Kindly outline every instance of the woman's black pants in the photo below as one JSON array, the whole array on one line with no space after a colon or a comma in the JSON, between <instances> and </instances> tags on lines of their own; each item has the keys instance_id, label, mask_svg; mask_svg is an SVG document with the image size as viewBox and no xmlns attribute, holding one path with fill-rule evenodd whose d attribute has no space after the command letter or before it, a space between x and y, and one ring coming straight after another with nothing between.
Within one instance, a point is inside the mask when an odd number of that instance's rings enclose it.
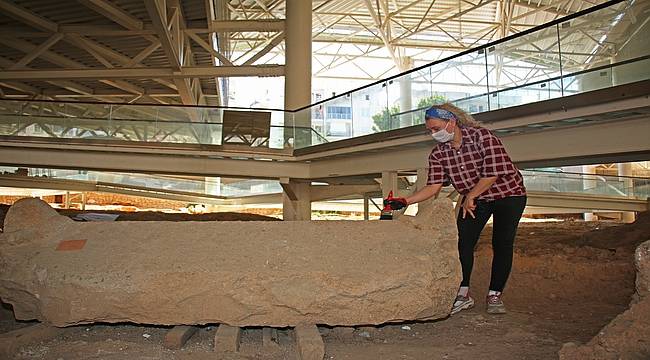
<instances>
[{"instance_id":1,"label":"woman's black pants","mask_svg":"<svg viewBox=\"0 0 650 360\"><path fill-rule=\"evenodd\" d=\"M482 231L489 218L493 215L493 230L492 243L493 255L490 286L488 289L501 292L505 286L512 268L513 252L513 246L519 221L526 205L527 196L513 196L491 201L477 200L473 218L468 213L463 219L462 208L457 220L459 238L458 247L463 276L461 286L469 286L474 260L474 251Z\"/></svg>"}]
</instances>

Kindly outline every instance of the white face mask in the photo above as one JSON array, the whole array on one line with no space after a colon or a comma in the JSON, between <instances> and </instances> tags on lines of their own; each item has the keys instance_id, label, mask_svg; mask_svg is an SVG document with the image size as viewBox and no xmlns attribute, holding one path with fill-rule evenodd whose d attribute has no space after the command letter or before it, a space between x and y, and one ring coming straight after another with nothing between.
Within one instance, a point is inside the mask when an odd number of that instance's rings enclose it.
<instances>
[{"instance_id":1,"label":"white face mask","mask_svg":"<svg viewBox=\"0 0 650 360\"><path fill-rule=\"evenodd\" d=\"M447 125L442 129L438 131L431 134L432 138L438 142L443 143L447 142L453 139L454 137L454 132L451 132L451 133L446 130L447 126L450 122L447 122Z\"/></svg>"}]
</instances>

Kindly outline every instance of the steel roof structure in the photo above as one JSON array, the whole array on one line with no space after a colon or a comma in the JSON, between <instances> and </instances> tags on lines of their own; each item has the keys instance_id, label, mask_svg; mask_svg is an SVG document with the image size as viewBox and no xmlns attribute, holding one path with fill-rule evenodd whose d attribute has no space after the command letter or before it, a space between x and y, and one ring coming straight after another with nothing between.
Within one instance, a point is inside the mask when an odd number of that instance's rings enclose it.
<instances>
[{"instance_id":1,"label":"steel roof structure","mask_svg":"<svg viewBox=\"0 0 650 360\"><path fill-rule=\"evenodd\" d=\"M285 0L78 0L47 1L43 0L0 0L0 67L7 76L0 81L0 97L98 101L102 102L219 105L224 87L219 80L234 76L284 76L284 30ZM313 77L376 80L530 28L603 2L596 0L315 0L312 5Z\"/></svg>"}]
</instances>

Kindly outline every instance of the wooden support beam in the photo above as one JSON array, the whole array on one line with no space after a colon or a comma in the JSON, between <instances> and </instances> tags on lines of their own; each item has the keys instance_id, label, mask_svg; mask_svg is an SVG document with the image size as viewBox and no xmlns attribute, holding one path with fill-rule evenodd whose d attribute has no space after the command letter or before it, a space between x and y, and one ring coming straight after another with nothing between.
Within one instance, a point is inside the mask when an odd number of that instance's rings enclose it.
<instances>
[{"instance_id":1,"label":"wooden support beam","mask_svg":"<svg viewBox=\"0 0 650 360\"><path fill-rule=\"evenodd\" d=\"M299 360L323 360L325 353L325 346L319 331L316 325L299 325L294 328L294 331Z\"/></svg>"},{"instance_id":2,"label":"wooden support beam","mask_svg":"<svg viewBox=\"0 0 650 360\"><path fill-rule=\"evenodd\" d=\"M198 329L198 327L192 326L175 326L170 330L169 330L165 336L164 341L164 346L169 349L177 350L181 349L184 345Z\"/></svg>"},{"instance_id":3,"label":"wooden support beam","mask_svg":"<svg viewBox=\"0 0 650 360\"><path fill-rule=\"evenodd\" d=\"M220 354L238 352L240 347L241 329L238 327L230 326L225 324L221 324L218 328L215 336L214 347L214 351L220 353Z\"/></svg>"}]
</instances>

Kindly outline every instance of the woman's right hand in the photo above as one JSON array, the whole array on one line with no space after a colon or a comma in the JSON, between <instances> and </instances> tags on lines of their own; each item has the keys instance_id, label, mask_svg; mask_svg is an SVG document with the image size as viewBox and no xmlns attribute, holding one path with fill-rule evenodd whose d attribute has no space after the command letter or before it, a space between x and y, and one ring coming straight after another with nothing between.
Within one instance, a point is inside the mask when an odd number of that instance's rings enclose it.
<instances>
[{"instance_id":1,"label":"woman's right hand","mask_svg":"<svg viewBox=\"0 0 650 360\"><path fill-rule=\"evenodd\" d=\"M465 218L468 213L472 218L475 218L474 211L476 208L475 197L468 195L467 194L464 198L462 205L463 219Z\"/></svg>"}]
</instances>

